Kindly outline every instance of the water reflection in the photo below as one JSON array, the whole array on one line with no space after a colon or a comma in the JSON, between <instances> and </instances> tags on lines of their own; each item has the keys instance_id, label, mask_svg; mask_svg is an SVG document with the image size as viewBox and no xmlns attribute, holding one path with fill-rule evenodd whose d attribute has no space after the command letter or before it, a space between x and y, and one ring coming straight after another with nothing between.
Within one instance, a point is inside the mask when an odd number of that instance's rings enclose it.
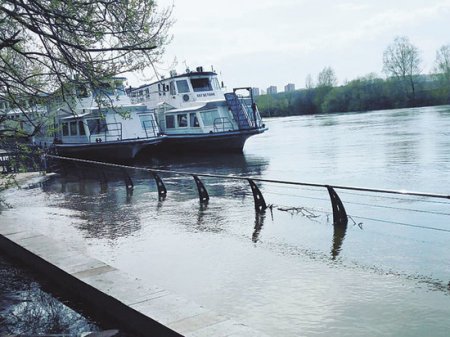
<instances>
[{"instance_id":1,"label":"water reflection","mask_svg":"<svg viewBox=\"0 0 450 337\"><path fill-rule=\"evenodd\" d=\"M21 298L21 302L10 307L5 314L1 325L5 333L36 334L53 334L63 332L70 335L79 335L79 330L90 331L96 328L87 323L84 318L64 305L60 302L40 289L36 283L32 283L27 290L15 294L17 297Z\"/></svg>"},{"instance_id":2,"label":"water reflection","mask_svg":"<svg viewBox=\"0 0 450 337\"><path fill-rule=\"evenodd\" d=\"M261 211L259 212L255 212L255 223L254 230L252 236L252 240L255 244L256 243L259 241L259 236L262 229L264 225L264 221L266 216L265 211Z\"/></svg>"},{"instance_id":3,"label":"water reflection","mask_svg":"<svg viewBox=\"0 0 450 337\"><path fill-rule=\"evenodd\" d=\"M69 177L65 178L61 177L52 180L43 185L43 190L48 193L61 193L62 199L57 201L57 206L76 211L73 216L78 218L83 221L76 222L75 226L84 232L85 237L98 238L117 239L118 237L127 236L141 229L140 217L139 212L135 210L134 204L132 202L133 190L125 187L123 181L111 181L99 184L99 182L94 180L73 180Z\"/></svg>"},{"instance_id":4,"label":"water reflection","mask_svg":"<svg viewBox=\"0 0 450 337\"><path fill-rule=\"evenodd\" d=\"M269 157L253 156L238 153L222 154L214 154L193 154L185 155L181 154L175 155L171 154L150 158L140 158L135 162L135 166L141 167L174 170L180 170L188 172L224 174L243 175L253 175L260 176L267 168L269 164Z\"/></svg>"},{"instance_id":5,"label":"water reflection","mask_svg":"<svg viewBox=\"0 0 450 337\"><path fill-rule=\"evenodd\" d=\"M333 260L335 260L338 256L341 251L343 242L346 234L347 229L347 225L346 225L340 224L342 225L334 225L333 237L332 244L331 255Z\"/></svg>"},{"instance_id":6,"label":"water reflection","mask_svg":"<svg viewBox=\"0 0 450 337\"><path fill-rule=\"evenodd\" d=\"M196 229L201 231L205 231L206 228L209 228L205 222L205 216L208 205L208 202L203 202L205 203L199 203L199 207L197 215Z\"/></svg>"},{"instance_id":7,"label":"water reflection","mask_svg":"<svg viewBox=\"0 0 450 337\"><path fill-rule=\"evenodd\" d=\"M9 334L23 334L64 333L70 335L78 335L84 331L98 331L98 327L41 289L40 285L34 281L32 277L28 273L0 255L0 335Z\"/></svg>"},{"instance_id":8,"label":"water reflection","mask_svg":"<svg viewBox=\"0 0 450 337\"><path fill-rule=\"evenodd\" d=\"M83 221L75 225L84 232L86 237L116 239L123 236L127 236L141 229L140 216L142 212L137 208L142 207L142 191L136 192L135 186L140 189L148 183L155 186L157 191L157 182L150 172L135 170L128 170L77 163L64 162L61 171L64 175L45 184L44 191L50 193L63 193L63 199L58 206L76 211L77 217ZM140 158L134 165L141 167L226 175L260 176L268 165L268 160L262 157L239 154L205 154L200 155L171 155L149 158ZM178 201L189 200L194 192L195 183L191 177L181 177L170 174L162 174L161 178L165 184L173 189L170 193L173 200ZM223 196L229 194L245 198L243 183L238 181L202 178L210 195L215 196ZM197 224L193 226L199 230L211 230L205 222L204 218L207 213L207 204L200 205ZM157 211L161 210L163 198L158 198Z\"/></svg>"}]
</instances>

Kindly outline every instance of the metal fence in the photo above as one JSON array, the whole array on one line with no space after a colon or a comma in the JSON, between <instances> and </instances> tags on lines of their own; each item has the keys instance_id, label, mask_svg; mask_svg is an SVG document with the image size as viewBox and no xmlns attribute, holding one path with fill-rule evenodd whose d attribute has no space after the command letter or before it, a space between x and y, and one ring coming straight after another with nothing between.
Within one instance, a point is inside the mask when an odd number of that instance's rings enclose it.
<instances>
[{"instance_id":1,"label":"metal fence","mask_svg":"<svg viewBox=\"0 0 450 337\"><path fill-rule=\"evenodd\" d=\"M173 175L193 177L197 189L200 203L207 203L210 197L206 187L203 183L200 178L214 178L220 180L238 180L247 182L251 189L253 195L255 211L258 213L262 213L269 207L266 202L262 193L257 184L258 183L270 183L289 186L302 186L307 187L322 188L327 190L331 204L331 212L333 219L333 226L346 228L349 219L345 207L336 190L345 191L353 191L364 192L376 195L389 195L410 196L434 199L445 199L450 200L450 195L400 190L377 189L351 186L332 185L313 183L266 179L255 177L249 177L226 175L211 174L198 172L190 172L161 169L146 168L130 166L101 162L50 155L45 155L48 159L66 162L75 165L84 164L95 165L100 168L115 168L124 178L127 194L131 194L134 187L132 179L129 173L132 170L148 172L155 180L158 191L159 198L164 199L167 195L167 190L163 181L159 175L161 173ZM428 229L437 229L430 227ZM102 176L106 179L105 175Z\"/></svg>"}]
</instances>

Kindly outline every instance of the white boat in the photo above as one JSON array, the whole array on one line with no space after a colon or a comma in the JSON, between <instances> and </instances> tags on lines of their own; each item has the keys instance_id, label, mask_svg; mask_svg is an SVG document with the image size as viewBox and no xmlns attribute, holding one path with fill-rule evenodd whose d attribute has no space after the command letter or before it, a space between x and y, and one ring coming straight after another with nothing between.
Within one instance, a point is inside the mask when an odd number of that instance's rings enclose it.
<instances>
[{"instance_id":1,"label":"white boat","mask_svg":"<svg viewBox=\"0 0 450 337\"><path fill-rule=\"evenodd\" d=\"M53 116L54 126L48 125L38 134L33 137L33 143L41 147L54 147L57 154L64 156L87 159L118 162L132 160L142 150L152 150L163 141L164 137L159 130L154 113L148 110L144 104L133 104L125 91L124 83L126 79L122 77L117 77L103 84L101 88L92 90L84 86L77 87L72 98L73 103L53 103L49 110L48 116Z\"/></svg>"},{"instance_id":2,"label":"white boat","mask_svg":"<svg viewBox=\"0 0 450 337\"><path fill-rule=\"evenodd\" d=\"M267 129L263 123L253 97L251 88L235 88L231 93L224 93L223 89L218 80L217 75L214 71L204 71L202 67L198 67L195 71L187 71L179 76L172 70L169 78L163 78L155 83L143 85L137 88L130 88L129 92L133 103L144 103L148 109L154 113L162 132L166 137L159 149L165 152L180 152L184 153L209 151L214 152L241 152L248 137L261 133ZM245 90L246 97L237 96L241 90Z\"/></svg>"}]
</instances>

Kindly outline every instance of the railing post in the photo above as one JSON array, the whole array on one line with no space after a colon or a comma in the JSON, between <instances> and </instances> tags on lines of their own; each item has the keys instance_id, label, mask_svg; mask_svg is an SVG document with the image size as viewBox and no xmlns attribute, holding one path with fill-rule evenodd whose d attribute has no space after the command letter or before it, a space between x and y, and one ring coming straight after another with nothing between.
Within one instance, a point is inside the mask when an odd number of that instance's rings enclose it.
<instances>
[{"instance_id":1,"label":"railing post","mask_svg":"<svg viewBox=\"0 0 450 337\"><path fill-rule=\"evenodd\" d=\"M77 162L75 161L74 165L76 169L77 174L79 179L81 180L85 179L84 171L82 165L81 165Z\"/></svg>"},{"instance_id":2,"label":"railing post","mask_svg":"<svg viewBox=\"0 0 450 337\"><path fill-rule=\"evenodd\" d=\"M333 212L333 225L336 226L347 226L348 221L348 217L344 208L343 204L338 195L335 191L331 186L326 185L326 187L330 196Z\"/></svg>"},{"instance_id":3,"label":"railing post","mask_svg":"<svg viewBox=\"0 0 450 337\"><path fill-rule=\"evenodd\" d=\"M124 178L126 186L127 196L132 194L134 187L134 186L133 182L126 169L123 169Z\"/></svg>"},{"instance_id":4,"label":"railing post","mask_svg":"<svg viewBox=\"0 0 450 337\"><path fill-rule=\"evenodd\" d=\"M200 203L207 203L209 199L209 196L207 191L204 185L200 179L195 175L193 175L198 191Z\"/></svg>"},{"instance_id":5,"label":"railing post","mask_svg":"<svg viewBox=\"0 0 450 337\"><path fill-rule=\"evenodd\" d=\"M156 184L158 192L158 196L159 200L162 200L166 198L167 194L167 190L162 180L156 172L152 171L152 174Z\"/></svg>"},{"instance_id":6,"label":"railing post","mask_svg":"<svg viewBox=\"0 0 450 337\"><path fill-rule=\"evenodd\" d=\"M106 192L108 183L106 175L103 169L101 167L98 171L99 173L100 185L101 193L105 193Z\"/></svg>"},{"instance_id":7,"label":"railing post","mask_svg":"<svg viewBox=\"0 0 450 337\"><path fill-rule=\"evenodd\" d=\"M254 199L255 206L255 210L258 212L260 212L264 211L267 207L263 196L261 192L257 186L252 179L247 179L251 187Z\"/></svg>"}]
</instances>

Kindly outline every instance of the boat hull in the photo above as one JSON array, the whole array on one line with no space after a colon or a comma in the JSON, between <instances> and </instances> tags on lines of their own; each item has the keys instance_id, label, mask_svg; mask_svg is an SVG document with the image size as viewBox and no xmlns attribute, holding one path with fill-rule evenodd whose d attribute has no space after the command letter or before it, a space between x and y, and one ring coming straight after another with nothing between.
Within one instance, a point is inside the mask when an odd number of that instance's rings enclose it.
<instances>
[{"instance_id":1,"label":"boat hull","mask_svg":"<svg viewBox=\"0 0 450 337\"><path fill-rule=\"evenodd\" d=\"M129 140L93 143L81 144L72 144L68 143L62 144L54 144L56 153L61 156L82 159L110 162L124 162L131 161L135 158L137 154L145 149L146 153L154 152L154 149L163 141L162 137L161 139Z\"/></svg>"},{"instance_id":2,"label":"boat hull","mask_svg":"<svg viewBox=\"0 0 450 337\"><path fill-rule=\"evenodd\" d=\"M164 141L157 149L158 152L169 153L201 153L205 152L238 153L242 153L246 140L251 136L264 132L268 128L259 128L255 129L212 133L196 134L167 134Z\"/></svg>"}]
</instances>

